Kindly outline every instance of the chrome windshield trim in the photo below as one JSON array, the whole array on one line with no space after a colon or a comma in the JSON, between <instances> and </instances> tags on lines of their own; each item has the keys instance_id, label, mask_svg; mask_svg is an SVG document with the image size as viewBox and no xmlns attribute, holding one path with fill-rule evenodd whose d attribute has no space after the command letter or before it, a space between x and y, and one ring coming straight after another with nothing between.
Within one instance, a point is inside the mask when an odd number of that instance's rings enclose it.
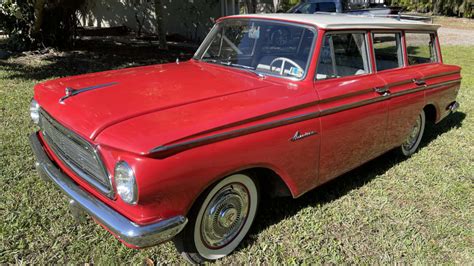
<instances>
[{"instance_id":1,"label":"chrome windshield trim","mask_svg":"<svg viewBox=\"0 0 474 266\"><path fill-rule=\"evenodd\" d=\"M214 63L202 61L202 56L206 53L211 41L212 41L211 34L217 30L218 30L218 25L227 21L244 20L250 21L267 22L278 24L289 25L304 28L309 30L314 33L314 35L311 46L308 56L306 64L305 75L300 78L282 76L269 73L262 73L263 75L268 76L289 80L296 81L300 81L304 80L309 76L308 73L315 51L316 43L318 36L318 32L316 26L302 23L294 22L289 22L280 20L260 18L234 18L225 18L217 22L213 27L199 47L193 56L192 59L198 62L213 64ZM237 67L228 66L221 64L214 64L219 65L229 68L238 69Z\"/></svg>"}]
</instances>

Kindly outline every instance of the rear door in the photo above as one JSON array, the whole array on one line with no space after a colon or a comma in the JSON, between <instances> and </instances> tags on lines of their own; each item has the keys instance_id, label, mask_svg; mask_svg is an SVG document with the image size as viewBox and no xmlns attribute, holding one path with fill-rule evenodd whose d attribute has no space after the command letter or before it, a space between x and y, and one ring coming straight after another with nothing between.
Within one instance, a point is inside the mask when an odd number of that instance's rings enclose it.
<instances>
[{"instance_id":1,"label":"rear door","mask_svg":"<svg viewBox=\"0 0 474 266\"><path fill-rule=\"evenodd\" d=\"M374 62L377 73L385 82L385 86L380 90L390 97L389 104L387 136L385 146L385 150L401 145L409 133L419 113L423 108L424 104L424 82L421 74L415 69L410 70L406 68L406 58L404 55L404 48L403 33L400 31L376 31L372 33Z\"/></svg>"},{"instance_id":2,"label":"rear door","mask_svg":"<svg viewBox=\"0 0 474 266\"><path fill-rule=\"evenodd\" d=\"M458 91L451 88L458 85L460 76L459 67L442 64L441 58L441 54L438 48L436 32L420 31L407 31L405 34L405 41L407 49L407 64L409 69L419 72L421 76L419 83L426 83L425 100L426 104L432 104L439 108L436 113L438 114L437 120L442 118L449 113L448 106L455 100Z\"/></svg>"},{"instance_id":3,"label":"rear door","mask_svg":"<svg viewBox=\"0 0 474 266\"><path fill-rule=\"evenodd\" d=\"M320 169L319 183L323 183L343 173L352 169L383 152L384 142L387 126L387 116L388 106L383 94L375 89L385 85L384 81L372 73L370 59L368 52L368 37L366 32L350 32L329 32L325 34L321 48L317 69L314 86L320 98L321 126Z\"/></svg>"}]
</instances>

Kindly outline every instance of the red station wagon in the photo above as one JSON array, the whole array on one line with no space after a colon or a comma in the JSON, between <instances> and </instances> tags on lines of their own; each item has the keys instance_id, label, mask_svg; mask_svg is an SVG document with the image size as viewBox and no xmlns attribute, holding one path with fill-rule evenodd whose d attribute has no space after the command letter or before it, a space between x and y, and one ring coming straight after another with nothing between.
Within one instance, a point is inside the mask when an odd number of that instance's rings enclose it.
<instances>
[{"instance_id":1,"label":"red station wagon","mask_svg":"<svg viewBox=\"0 0 474 266\"><path fill-rule=\"evenodd\" d=\"M394 148L409 157L416 151L428 122L437 123L459 107L456 98L461 83L460 67L444 64L437 35L438 25L396 19L326 14L269 14L224 17L217 22L192 59L188 61L102 72L52 80L37 85L30 110L32 118L41 129L30 136L30 141L37 160L36 167L44 179L53 181L70 199L71 211L77 218L87 214L126 245L133 248L145 248L173 239L178 250L188 260L195 263L218 259L231 253L243 239L254 221L260 200L264 197L289 196L296 198L308 191Z\"/></svg>"}]
</instances>

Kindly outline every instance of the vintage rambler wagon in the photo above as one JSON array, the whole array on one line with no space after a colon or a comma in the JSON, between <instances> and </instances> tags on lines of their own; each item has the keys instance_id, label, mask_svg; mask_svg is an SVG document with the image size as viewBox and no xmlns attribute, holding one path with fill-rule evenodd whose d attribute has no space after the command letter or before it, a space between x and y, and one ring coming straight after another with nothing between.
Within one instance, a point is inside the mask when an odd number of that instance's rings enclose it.
<instances>
[{"instance_id":1,"label":"vintage rambler wagon","mask_svg":"<svg viewBox=\"0 0 474 266\"><path fill-rule=\"evenodd\" d=\"M456 100L461 80L459 67L444 64L437 35L437 25L395 19L337 15L272 14L225 17L217 22L192 59L188 61L103 72L63 78L37 84L30 111L32 118L41 129L29 137L37 160L36 167L43 178L51 180L71 199L70 206L76 216L86 213L129 247L140 248L152 246L173 239L179 252L192 262L218 259L231 253L244 238L253 223L261 197L286 196L298 197L306 192L394 148L409 156L417 150L427 122L436 123L458 108Z\"/></svg>"}]
</instances>

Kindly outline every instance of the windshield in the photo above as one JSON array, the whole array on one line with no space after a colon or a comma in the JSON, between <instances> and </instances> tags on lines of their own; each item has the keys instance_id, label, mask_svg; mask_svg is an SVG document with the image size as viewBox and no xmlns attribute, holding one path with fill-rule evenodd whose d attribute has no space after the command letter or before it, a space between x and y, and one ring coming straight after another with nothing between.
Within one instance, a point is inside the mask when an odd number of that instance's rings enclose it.
<instances>
[{"instance_id":1,"label":"windshield","mask_svg":"<svg viewBox=\"0 0 474 266\"><path fill-rule=\"evenodd\" d=\"M248 70L260 75L272 75L300 79L305 78L313 48L314 39L316 34L313 28L286 23L257 20L241 19L242 20L230 19L217 24L209 34L197 52L194 58L206 62L218 64Z\"/></svg>"}]
</instances>

